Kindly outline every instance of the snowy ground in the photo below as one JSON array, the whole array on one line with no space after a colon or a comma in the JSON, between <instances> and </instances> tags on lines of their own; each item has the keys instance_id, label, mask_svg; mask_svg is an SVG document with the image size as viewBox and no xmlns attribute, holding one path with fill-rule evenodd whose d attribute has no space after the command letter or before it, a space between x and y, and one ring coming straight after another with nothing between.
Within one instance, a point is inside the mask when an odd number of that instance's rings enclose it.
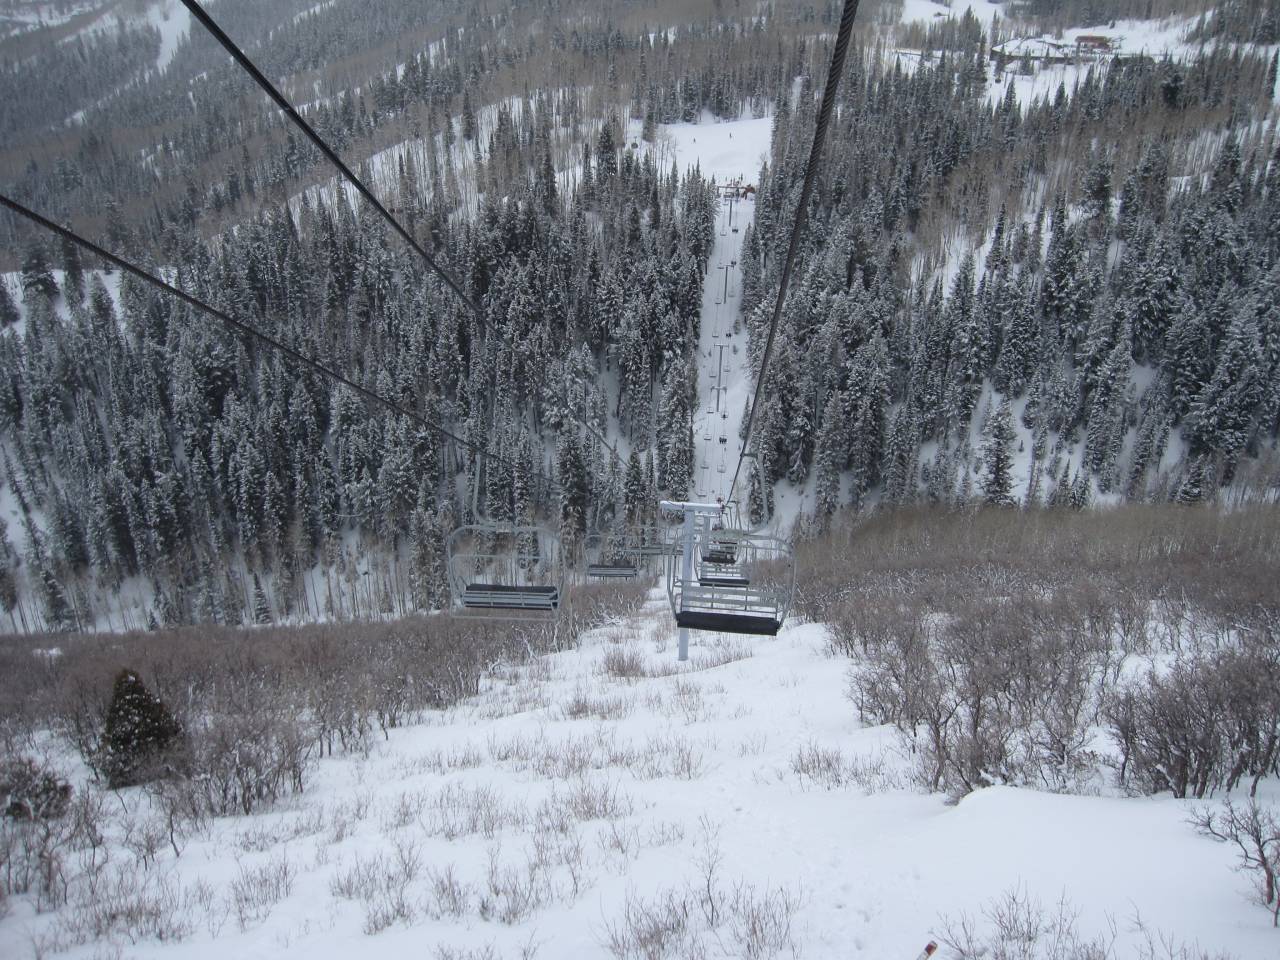
<instances>
[{"instance_id":1,"label":"snowy ground","mask_svg":"<svg viewBox=\"0 0 1280 960\"><path fill-rule=\"evenodd\" d=\"M325 759L301 800L268 815L218 820L174 855L166 842L145 867L121 844L110 851L136 891L167 886L188 933L173 943L117 937L132 958L308 957L486 956L517 957L531 944L540 958L604 958L629 902L654 904L667 890L692 911L690 925L713 958L747 956L742 923L752 904L762 915L793 910L781 954L818 958L912 958L943 931L944 916L979 915L988 901L1014 890L1051 908L1065 896L1089 936L1117 926L1120 957L1133 956L1135 919L1173 939L1260 960L1276 956L1277 936L1265 911L1249 902L1247 879L1233 873L1231 850L1198 836L1187 822L1188 804L1174 800L1063 796L1005 787L980 791L954 806L909 786L908 765L886 728L861 728L845 693L845 663L826 656L823 627L795 624L776 639L732 639L696 632L691 663L678 670L666 604L655 597L638 616L583 636L581 648L496 672L479 697L372 744L368 754ZM0 922L0 957L27 957L57 921L19 901ZM143 795L128 790L119 796L140 834L150 819ZM711 924L704 912L708 873L724 913ZM87 944L66 954L85 958L108 955Z\"/></svg>"},{"instance_id":2,"label":"snowy ground","mask_svg":"<svg viewBox=\"0 0 1280 960\"><path fill-rule=\"evenodd\" d=\"M754 198L721 198L708 274L704 285L698 360L698 406L695 412L694 437L696 453L693 495L700 500L727 499L741 448L740 431L755 386L748 365L746 333L741 316L741 254L745 228L754 221ZM705 116L703 123L662 125L653 144L644 145L654 156L659 169L668 169L673 161L682 170L697 165L705 176L715 177L717 184L758 184L759 172L769 153L773 119L767 117L715 123ZM786 534L804 504L804 491L778 490L773 526ZM745 466L732 498L744 503L749 481Z\"/></svg>"}]
</instances>

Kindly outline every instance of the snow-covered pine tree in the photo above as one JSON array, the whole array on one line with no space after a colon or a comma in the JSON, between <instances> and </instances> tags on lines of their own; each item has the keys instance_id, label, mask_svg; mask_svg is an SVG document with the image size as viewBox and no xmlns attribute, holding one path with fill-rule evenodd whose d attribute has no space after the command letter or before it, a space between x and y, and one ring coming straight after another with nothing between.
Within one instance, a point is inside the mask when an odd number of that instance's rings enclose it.
<instances>
[{"instance_id":1,"label":"snow-covered pine tree","mask_svg":"<svg viewBox=\"0 0 1280 960\"><path fill-rule=\"evenodd\" d=\"M981 487L984 503L995 506L1009 506L1015 503L1012 495L1013 483L1012 473L1013 459L1013 446L1016 435L1012 416L1007 398L1002 400L988 421L983 448L983 473Z\"/></svg>"}]
</instances>

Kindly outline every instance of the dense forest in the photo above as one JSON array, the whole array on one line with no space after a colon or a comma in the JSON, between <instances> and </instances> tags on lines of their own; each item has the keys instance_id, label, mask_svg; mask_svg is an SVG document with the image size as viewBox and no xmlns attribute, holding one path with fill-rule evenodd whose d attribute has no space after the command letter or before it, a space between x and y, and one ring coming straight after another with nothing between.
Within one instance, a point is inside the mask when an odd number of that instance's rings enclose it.
<instances>
[{"instance_id":1,"label":"dense forest","mask_svg":"<svg viewBox=\"0 0 1280 960\"><path fill-rule=\"evenodd\" d=\"M1198 500L1237 478L1242 460L1272 456L1280 415L1280 318L1273 307L1280 284L1280 155L1270 128L1277 57L1216 48L1184 61L1120 58L1087 74L1078 89L1021 105L1011 84L995 107L987 106L982 30L962 21L937 57L910 74L865 62L846 88L830 161L811 211L814 226L787 311L773 376L790 387L767 391L757 443L765 484L753 484L753 516L768 515L768 492L780 478L801 484L815 472L819 513L877 492L885 499L1087 502L1093 494ZM803 96L796 115L780 114L772 164L764 178L747 270L748 323L756 346L769 318L813 117L812 102ZM1030 448L1030 486L1014 490L1009 469L1015 442ZM1176 433L1178 471L1159 470ZM848 474L853 488L842 494L840 477ZM1275 484L1274 464L1262 484Z\"/></svg>"},{"instance_id":2,"label":"dense forest","mask_svg":"<svg viewBox=\"0 0 1280 960\"><path fill-rule=\"evenodd\" d=\"M744 261L744 322L757 352L774 300L839 5L651 4L271 4L223 0L211 8L232 36L260 38L247 49L483 308L471 313L364 206L340 201L326 165L197 29L160 65L154 28L128 21L78 43L41 46L30 32L0 40L4 191L163 273L176 284L497 455L490 461L214 328L183 306L0 217L12 286L0 281L0 475L11 503L0 598L11 629L75 629L389 615L446 604L441 551L446 533L472 516L556 523L570 545L596 530L651 520L658 495L687 493L693 460L694 352L718 196L701 170L659 169L646 145L662 123L771 116L774 134ZM986 54L1019 20L945 18L915 30L919 56L907 62L891 48L894 4L865 4L759 420L749 513L767 523L776 483L811 488L819 519L839 507L914 500L1084 503L1101 498L1205 499L1225 485L1275 492L1274 445L1280 418L1280 323L1272 307L1280 280L1272 3L1242 3L1190 26L1205 42L1184 58L1116 57L1048 97L1023 104ZM32 106L30 63L51 69L72 56L58 108ZM1107 15L1148 15L1150 5L1116 2ZM1028 487L1013 487L1014 463L1030 460ZM118 63L133 49L143 68L131 76Z\"/></svg>"}]
</instances>

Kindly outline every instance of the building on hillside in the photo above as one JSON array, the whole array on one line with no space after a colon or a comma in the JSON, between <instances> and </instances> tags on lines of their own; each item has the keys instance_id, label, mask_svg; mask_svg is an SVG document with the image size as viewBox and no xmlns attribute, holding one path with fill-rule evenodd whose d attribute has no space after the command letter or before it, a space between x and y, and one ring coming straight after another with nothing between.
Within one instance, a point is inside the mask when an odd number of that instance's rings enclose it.
<instances>
[{"instance_id":1,"label":"building on hillside","mask_svg":"<svg viewBox=\"0 0 1280 960\"><path fill-rule=\"evenodd\" d=\"M1113 52L1114 42L1112 38L1100 35L1083 35L1076 36L1075 43L1077 52L1084 55L1108 54Z\"/></svg>"},{"instance_id":2,"label":"building on hillside","mask_svg":"<svg viewBox=\"0 0 1280 960\"><path fill-rule=\"evenodd\" d=\"M998 72L1002 72L1009 63L1024 63L1033 66L1037 64L1054 64L1075 62L1077 58L1076 48L1067 44L1039 37L1017 37L997 43L990 48L990 58L995 64Z\"/></svg>"}]
</instances>

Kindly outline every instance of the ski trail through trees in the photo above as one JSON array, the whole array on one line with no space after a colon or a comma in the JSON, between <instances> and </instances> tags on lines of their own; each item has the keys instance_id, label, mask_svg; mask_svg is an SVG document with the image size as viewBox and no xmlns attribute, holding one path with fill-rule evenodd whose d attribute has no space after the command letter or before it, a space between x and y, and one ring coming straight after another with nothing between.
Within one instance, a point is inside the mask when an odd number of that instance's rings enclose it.
<instances>
[{"instance_id":1,"label":"ski trail through trees","mask_svg":"<svg viewBox=\"0 0 1280 960\"><path fill-rule=\"evenodd\" d=\"M754 219L754 200L736 196L737 190L723 189L717 217L716 232L708 273L704 283L698 355L697 405L694 420L694 445L696 452L693 493L700 500L728 499L728 490L740 450L740 428L752 386L746 347L748 337L740 320L741 270L741 249L745 227Z\"/></svg>"}]
</instances>

